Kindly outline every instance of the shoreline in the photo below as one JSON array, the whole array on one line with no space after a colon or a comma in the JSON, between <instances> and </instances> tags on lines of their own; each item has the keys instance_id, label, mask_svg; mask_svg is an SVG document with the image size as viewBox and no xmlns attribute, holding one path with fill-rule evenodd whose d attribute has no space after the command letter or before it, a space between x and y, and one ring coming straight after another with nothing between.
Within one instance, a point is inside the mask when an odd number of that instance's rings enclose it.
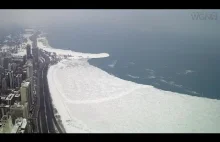
<instances>
[{"instance_id":1,"label":"shoreline","mask_svg":"<svg viewBox=\"0 0 220 142\"><path fill-rule=\"evenodd\" d=\"M215 120L220 118L217 114L210 115L209 111L213 112L213 110L208 110L210 104L214 108L211 109L220 108L219 100L216 100L181 94L157 89L149 85L142 85L129 81L124 80L114 77L99 69L87 63L78 57L81 56L87 58L89 54L90 58L95 57L99 58L104 56L102 55L97 56L86 53L85 54L70 51L74 57L55 64L49 67L47 76L49 89L53 103L58 112L61 117L66 132L93 132L97 131L93 123L100 124L94 120L88 120L88 118L97 118L97 120L105 122L112 123L108 118L115 119L115 124L120 124L125 127L117 126L114 128L113 124L108 126L112 129L110 132L124 132L124 130L128 132L204 132L219 132L219 129L213 130L209 128L210 126L220 125L217 120L215 125L211 122L205 122L210 125L204 124L204 126L197 125L198 122L202 123L203 121L198 118L207 114L200 114L202 113L209 113L205 118ZM130 108L132 112L141 113L140 118L132 120L136 117L126 114ZM127 128L125 121L132 123L137 123L132 121L137 121L139 122L135 125L141 129L135 130L132 125ZM128 118L123 121L114 118L115 112L117 112L119 111L123 118ZM164 124L171 123L167 129L160 128L159 124L154 124L156 122L160 124ZM104 126L99 126L98 131L105 132L109 132ZM195 123L193 128L186 128L188 123ZM63 51L58 55L62 56L69 53L69 51ZM132 88L128 94L123 95L123 94L127 88ZM75 81L75 87L80 87L78 88L68 89L73 86L72 77ZM138 110L134 110L127 105L132 105L138 108ZM121 109L114 111L110 110L116 106ZM156 129L145 122L146 121L155 125ZM173 118L164 112L172 112ZM143 128L137 124L142 123L147 128ZM55 51L59 52L61 49L49 50L50 52ZM151 110L146 110L144 105L147 105ZM186 119L182 118L180 114L182 112ZM139 109L137 102L142 102ZM110 99L103 94L111 95ZM92 108L96 108L95 111L88 111ZM59 84L55 85L57 80L59 80ZM45 50L45 46L39 45ZM192 112L199 114L194 116ZM115 81L117 85L111 84ZM112 90L105 90L108 88L112 88ZM101 115L97 115L96 112L99 112ZM110 114L106 114L108 109ZM106 116L108 116L105 119L102 115ZM156 118L151 119L152 115ZM84 92L75 92L80 90ZM89 95L87 92L91 93L93 95ZM167 120L163 120L164 116ZM185 122L177 122L181 120ZM60 80L64 77L65 80ZM86 86L82 83L88 84ZM97 88L99 91L95 92ZM111 103L115 104L113 107ZM191 117L193 120L189 121ZM177 121L172 122L173 119ZM71 72L73 74L67 74ZM98 78L104 78L101 80ZM144 98L140 98L141 95ZM203 127L202 131L200 127ZM86 124L90 127L89 129ZM158 103L160 107L158 108ZM86 112L81 112L82 110ZM101 107L106 109L99 108ZM58 89L58 91L54 90ZM90 116L83 116L88 115Z\"/></svg>"},{"instance_id":2,"label":"shoreline","mask_svg":"<svg viewBox=\"0 0 220 142\"><path fill-rule=\"evenodd\" d=\"M62 61L63 59L63 57L62 56L67 55L73 56L67 58L71 60L76 59L83 59L98 58L102 58L107 57L110 55L106 53L95 54L85 53L75 52L68 50L57 49L53 48L49 45L47 40L46 37L42 37L42 35L40 35L40 38L37 38L37 43L39 48L40 46L40 49L44 49L43 50L48 52L52 52L59 53L56 55L61 56L61 59ZM62 122L62 115L58 112L63 112L61 111L57 111L58 108L55 106L57 106L52 96L51 90L54 90L49 87L49 90L51 98L53 109L55 116L55 117L57 121L64 130L63 129L64 133L68 128L66 128ZM54 79L53 78L51 79L49 78L48 74L51 74L49 73L47 73L47 77L48 85L48 87L50 83L49 82ZM40 40L44 39L42 40L44 40L46 44L44 46L41 41L40 42L41 43L39 47L39 39ZM58 63L51 65L50 63L48 71L49 72L49 68L50 69L57 64ZM89 130L84 131L87 133L88 131ZM64 104L66 103L62 103L60 104ZM54 111L55 109L56 111L56 112ZM71 118L70 120L72 120ZM64 106L65 108L65 105Z\"/></svg>"}]
</instances>

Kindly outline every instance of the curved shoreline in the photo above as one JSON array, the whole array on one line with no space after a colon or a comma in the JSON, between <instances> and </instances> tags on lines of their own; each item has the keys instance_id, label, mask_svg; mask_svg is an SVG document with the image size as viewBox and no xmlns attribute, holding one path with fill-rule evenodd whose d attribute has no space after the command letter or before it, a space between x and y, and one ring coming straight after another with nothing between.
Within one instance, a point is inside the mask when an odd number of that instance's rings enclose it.
<instances>
[{"instance_id":1,"label":"curved shoreline","mask_svg":"<svg viewBox=\"0 0 220 142\"><path fill-rule=\"evenodd\" d=\"M127 85L129 86L130 82L125 80L120 81L110 75L108 75L100 69L96 69L90 65L86 66L77 65L73 68L70 60L66 65L59 69L57 68L59 63L50 67L47 75L49 87L54 104L62 118L64 126L67 132L147 132L220 132L220 123L217 121L220 117L217 110L220 108L220 101L181 94L167 91L163 91L147 85L140 85L132 82L131 84L135 89L131 90L124 94L117 93L117 89L123 92L127 89ZM74 89L78 91L84 91L78 94L82 96L81 100L69 100L71 95L74 92L67 89L66 95L61 88L55 85L53 79L57 80L60 79L58 75L60 74L60 77L68 75L70 72L77 75L74 76L70 75L69 78L75 77L76 84L79 88ZM97 89L101 91L103 89L112 88L117 95L112 97L100 98L103 92L97 95L96 92L90 89ZM83 95L88 91L99 98L92 100L86 100ZM61 86L68 88L71 82L67 84L67 80L59 80ZM111 94L111 90L104 90L105 94ZM119 88L113 84L118 84L119 86L126 88ZM54 70L59 73L54 76ZM86 83L87 87L83 89L86 85L81 83ZM80 58L74 57L75 60ZM75 91L74 95L78 95ZM164 129L160 127L164 125ZM57 88L60 91L56 91ZM86 55L82 57L87 57Z\"/></svg>"}]
</instances>

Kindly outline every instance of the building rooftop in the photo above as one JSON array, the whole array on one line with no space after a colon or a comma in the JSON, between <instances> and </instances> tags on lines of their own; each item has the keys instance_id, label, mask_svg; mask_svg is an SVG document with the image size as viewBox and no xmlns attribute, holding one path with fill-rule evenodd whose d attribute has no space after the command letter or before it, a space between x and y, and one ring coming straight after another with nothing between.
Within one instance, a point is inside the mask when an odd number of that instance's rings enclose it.
<instances>
[{"instance_id":1,"label":"building rooftop","mask_svg":"<svg viewBox=\"0 0 220 142\"><path fill-rule=\"evenodd\" d=\"M3 116L2 116L1 120L2 124L9 118L7 117L9 116L5 115Z\"/></svg>"},{"instance_id":2,"label":"building rooftop","mask_svg":"<svg viewBox=\"0 0 220 142\"><path fill-rule=\"evenodd\" d=\"M11 100L15 95L16 94L9 94L5 100Z\"/></svg>"},{"instance_id":3,"label":"building rooftop","mask_svg":"<svg viewBox=\"0 0 220 142\"><path fill-rule=\"evenodd\" d=\"M11 133L17 133L18 130L20 126L14 125L14 127L12 129Z\"/></svg>"},{"instance_id":4,"label":"building rooftop","mask_svg":"<svg viewBox=\"0 0 220 142\"><path fill-rule=\"evenodd\" d=\"M3 96L2 98L1 96L1 100L5 100L7 98Z\"/></svg>"},{"instance_id":5,"label":"building rooftop","mask_svg":"<svg viewBox=\"0 0 220 142\"><path fill-rule=\"evenodd\" d=\"M23 121L22 119L24 118L19 117L21 118L17 118L15 121L15 125L21 126Z\"/></svg>"},{"instance_id":6,"label":"building rooftop","mask_svg":"<svg viewBox=\"0 0 220 142\"><path fill-rule=\"evenodd\" d=\"M0 103L0 108L4 108L5 106L6 105L2 103L1 105Z\"/></svg>"},{"instance_id":7,"label":"building rooftop","mask_svg":"<svg viewBox=\"0 0 220 142\"><path fill-rule=\"evenodd\" d=\"M18 117L15 121L15 124L11 132L12 133L24 133L24 132L23 128L24 130L27 124L27 120L21 117L19 119Z\"/></svg>"},{"instance_id":8,"label":"building rooftop","mask_svg":"<svg viewBox=\"0 0 220 142\"><path fill-rule=\"evenodd\" d=\"M13 92L15 95L20 93L19 92L19 91L14 90Z\"/></svg>"},{"instance_id":9,"label":"building rooftop","mask_svg":"<svg viewBox=\"0 0 220 142\"><path fill-rule=\"evenodd\" d=\"M27 66L33 66L32 61L28 60L27 62Z\"/></svg>"},{"instance_id":10,"label":"building rooftop","mask_svg":"<svg viewBox=\"0 0 220 142\"><path fill-rule=\"evenodd\" d=\"M20 94L15 94L14 98L15 97L20 97Z\"/></svg>"},{"instance_id":11,"label":"building rooftop","mask_svg":"<svg viewBox=\"0 0 220 142\"><path fill-rule=\"evenodd\" d=\"M11 106L9 105L5 105L5 108L9 108Z\"/></svg>"},{"instance_id":12,"label":"building rooftop","mask_svg":"<svg viewBox=\"0 0 220 142\"><path fill-rule=\"evenodd\" d=\"M30 84L30 82L24 82L20 85L23 87L28 87Z\"/></svg>"},{"instance_id":13,"label":"building rooftop","mask_svg":"<svg viewBox=\"0 0 220 142\"><path fill-rule=\"evenodd\" d=\"M27 121L24 117L21 127L21 129L25 129L27 125Z\"/></svg>"},{"instance_id":14,"label":"building rooftop","mask_svg":"<svg viewBox=\"0 0 220 142\"><path fill-rule=\"evenodd\" d=\"M21 74L17 74L16 78L17 77L21 77L23 75Z\"/></svg>"},{"instance_id":15,"label":"building rooftop","mask_svg":"<svg viewBox=\"0 0 220 142\"><path fill-rule=\"evenodd\" d=\"M13 103L15 104L11 106L11 109L16 108L23 108L24 106L20 104L20 102L16 103Z\"/></svg>"}]
</instances>

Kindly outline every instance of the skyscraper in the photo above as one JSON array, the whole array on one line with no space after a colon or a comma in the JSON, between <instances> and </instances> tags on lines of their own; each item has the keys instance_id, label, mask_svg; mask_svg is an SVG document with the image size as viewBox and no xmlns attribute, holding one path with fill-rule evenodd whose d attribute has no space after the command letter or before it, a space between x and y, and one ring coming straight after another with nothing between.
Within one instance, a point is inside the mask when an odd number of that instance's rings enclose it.
<instances>
[{"instance_id":1,"label":"skyscraper","mask_svg":"<svg viewBox=\"0 0 220 142\"><path fill-rule=\"evenodd\" d=\"M7 108L5 107L6 105L2 103L1 105L0 103L0 115L1 117L0 118L5 115L7 114Z\"/></svg>"},{"instance_id":2,"label":"skyscraper","mask_svg":"<svg viewBox=\"0 0 220 142\"><path fill-rule=\"evenodd\" d=\"M30 90L31 92L30 87L30 82L23 82L21 85L20 89L21 95L21 104L24 105L26 101L27 103L30 95Z\"/></svg>"},{"instance_id":3,"label":"skyscraper","mask_svg":"<svg viewBox=\"0 0 220 142\"><path fill-rule=\"evenodd\" d=\"M4 93L7 89L7 84L5 76L2 80L2 90Z\"/></svg>"},{"instance_id":4,"label":"skyscraper","mask_svg":"<svg viewBox=\"0 0 220 142\"><path fill-rule=\"evenodd\" d=\"M27 59L30 59L31 57L31 46L28 44L26 48Z\"/></svg>"},{"instance_id":5,"label":"skyscraper","mask_svg":"<svg viewBox=\"0 0 220 142\"><path fill-rule=\"evenodd\" d=\"M39 54L38 56L39 52L39 51L37 47L33 47L32 50L33 57L34 61L34 68L38 67L38 58ZM36 45L35 44L35 46L36 46Z\"/></svg>"},{"instance_id":6,"label":"skyscraper","mask_svg":"<svg viewBox=\"0 0 220 142\"><path fill-rule=\"evenodd\" d=\"M8 65L8 70L11 71L11 68L12 66L10 62Z\"/></svg>"},{"instance_id":7,"label":"skyscraper","mask_svg":"<svg viewBox=\"0 0 220 142\"><path fill-rule=\"evenodd\" d=\"M32 60L28 60L27 63L27 78L32 78L33 76L33 65Z\"/></svg>"},{"instance_id":8,"label":"skyscraper","mask_svg":"<svg viewBox=\"0 0 220 142\"><path fill-rule=\"evenodd\" d=\"M8 73L9 77L9 86L10 88L14 88L14 76L13 71L9 71Z\"/></svg>"},{"instance_id":9,"label":"skyscraper","mask_svg":"<svg viewBox=\"0 0 220 142\"><path fill-rule=\"evenodd\" d=\"M27 103L26 103L23 105L21 105L17 103L16 103L10 107L10 113L12 117L12 121L14 122L17 117L29 118L28 117L28 112Z\"/></svg>"},{"instance_id":10,"label":"skyscraper","mask_svg":"<svg viewBox=\"0 0 220 142\"><path fill-rule=\"evenodd\" d=\"M13 105L15 100L14 96L16 95L14 94L10 94L6 97L5 101L6 99L7 105Z\"/></svg>"},{"instance_id":11,"label":"skyscraper","mask_svg":"<svg viewBox=\"0 0 220 142\"><path fill-rule=\"evenodd\" d=\"M30 89L31 87L30 96L30 100L34 99L33 98L33 61L29 59L27 62L27 77L30 83Z\"/></svg>"},{"instance_id":12,"label":"skyscraper","mask_svg":"<svg viewBox=\"0 0 220 142\"><path fill-rule=\"evenodd\" d=\"M0 74L4 73L4 69L3 66L0 66Z\"/></svg>"},{"instance_id":13,"label":"skyscraper","mask_svg":"<svg viewBox=\"0 0 220 142\"><path fill-rule=\"evenodd\" d=\"M11 57L5 57L3 63L3 67L6 69L8 69L8 65L11 61Z\"/></svg>"},{"instance_id":14,"label":"skyscraper","mask_svg":"<svg viewBox=\"0 0 220 142\"><path fill-rule=\"evenodd\" d=\"M16 63L12 63L11 65L11 69L14 73L16 71L17 65Z\"/></svg>"},{"instance_id":15,"label":"skyscraper","mask_svg":"<svg viewBox=\"0 0 220 142\"><path fill-rule=\"evenodd\" d=\"M4 66L4 57L0 57L0 65L3 66Z\"/></svg>"},{"instance_id":16,"label":"skyscraper","mask_svg":"<svg viewBox=\"0 0 220 142\"><path fill-rule=\"evenodd\" d=\"M4 115L1 119L2 124L1 128L2 126L2 132L5 133L10 133L13 127L12 120L10 115Z\"/></svg>"},{"instance_id":17,"label":"skyscraper","mask_svg":"<svg viewBox=\"0 0 220 142\"><path fill-rule=\"evenodd\" d=\"M16 79L16 87L21 87L22 78L22 74L17 74Z\"/></svg>"},{"instance_id":18,"label":"skyscraper","mask_svg":"<svg viewBox=\"0 0 220 142\"><path fill-rule=\"evenodd\" d=\"M27 59L27 55L24 55L23 58L23 64L25 64Z\"/></svg>"}]
</instances>

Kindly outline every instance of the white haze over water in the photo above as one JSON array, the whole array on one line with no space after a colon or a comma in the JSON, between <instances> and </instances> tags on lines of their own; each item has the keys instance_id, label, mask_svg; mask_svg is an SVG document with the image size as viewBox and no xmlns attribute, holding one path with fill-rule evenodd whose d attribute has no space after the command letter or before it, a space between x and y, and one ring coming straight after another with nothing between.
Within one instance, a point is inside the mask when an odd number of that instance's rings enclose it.
<instances>
[{"instance_id":1,"label":"white haze over water","mask_svg":"<svg viewBox=\"0 0 220 142\"><path fill-rule=\"evenodd\" d=\"M29 9L23 10L0 10L0 20L1 18L0 29L10 24L15 24L23 26L60 28L64 27L77 28L84 28L90 31L94 31L93 27L97 26L100 28L105 28L112 27L120 29L132 29L138 31L155 33L153 32L174 33L189 35L212 37L216 37L220 36L219 17L220 13L219 10L31 10ZM193 20L192 14L196 12L201 12L205 14L215 12L217 13L217 20Z\"/></svg>"},{"instance_id":2,"label":"white haze over water","mask_svg":"<svg viewBox=\"0 0 220 142\"><path fill-rule=\"evenodd\" d=\"M82 60L76 57L79 56L83 56L83 58L107 57L108 59L107 53L101 54L88 54L73 52L75 57L67 60L63 60L57 64L50 66L47 76L51 95L53 100L53 103L61 117L64 126L67 132L105 132L109 133L116 132L126 132L130 133L145 132L210 132L220 132L220 115L219 111L220 107L220 101L218 100L204 98L186 95L157 89L152 86L134 83L130 81L126 81L111 75L100 69L91 65L86 60ZM70 53L63 50L49 48L48 50L38 39L38 46L41 48L50 52L55 52L58 54Z\"/></svg>"}]
</instances>

